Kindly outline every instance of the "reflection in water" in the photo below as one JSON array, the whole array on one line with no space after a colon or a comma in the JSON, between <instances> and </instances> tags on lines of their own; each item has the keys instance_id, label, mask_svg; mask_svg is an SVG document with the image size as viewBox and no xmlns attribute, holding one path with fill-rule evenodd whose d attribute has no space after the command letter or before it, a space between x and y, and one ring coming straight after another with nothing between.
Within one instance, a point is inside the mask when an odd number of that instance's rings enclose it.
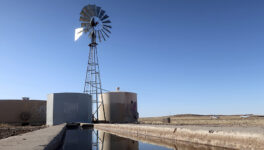
<instances>
[{"instance_id":1,"label":"reflection in water","mask_svg":"<svg viewBox=\"0 0 264 150\"><path fill-rule=\"evenodd\" d=\"M100 141L99 146L99 150L138 150L138 141L135 141L130 139L124 138L111 134L105 132L99 131L99 139Z\"/></svg>"},{"instance_id":2,"label":"reflection in water","mask_svg":"<svg viewBox=\"0 0 264 150\"><path fill-rule=\"evenodd\" d=\"M166 150L170 149L179 150L228 150L225 148L215 147L185 142L182 142L171 140L162 139L153 137L136 135L138 136L128 135L115 135L101 131L90 129L83 129L79 128L77 129L67 130L65 135L64 142L60 149L61 150L149 150L147 149L154 150ZM143 141L143 143L137 141Z\"/></svg>"},{"instance_id":3,"label":"reflection in water","mask_svg":"<svg viewBox=\"0 0 264 150\"><path fill-rule=\"evenodd\" d=\"M112 150L138 150L138 141L135 141L130 139L124 138L111 134L103 132L100 132L96 130L90 129L83 129L80 128L76 129L67 129L63 144L60 149L61 150Z\"/></svg>"},{"instance_id":4,"label":"reflection in water","mask_svg":"<svg viewBox=\"0 0 264 150\"><path fill-rule=\"evenodd\" d=\"M89 130L73 129L70 130L68 129L65 136L64 142L61 149L64 150L80 150L84 149L91 150L92 148L92 134L93 130Z\"/></svg>"}]
</instances>

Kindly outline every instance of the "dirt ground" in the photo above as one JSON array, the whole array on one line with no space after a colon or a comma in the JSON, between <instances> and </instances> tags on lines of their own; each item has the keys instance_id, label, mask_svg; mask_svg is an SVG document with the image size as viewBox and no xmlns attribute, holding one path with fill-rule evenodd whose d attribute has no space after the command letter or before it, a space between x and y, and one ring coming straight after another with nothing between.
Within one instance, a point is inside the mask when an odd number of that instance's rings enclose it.
<instances>
[{"instance_id":1,"label":"dirt ground","mask_svg":"<svg viewBox=\"0 0 264 150\"><path fill-rule=\"evenodd\" d=\"M46 127L44 126L17 126L4 124L0 124L0 139L3 139L8 137L17 135L33 131L38 130Z\"/></svg>"},{"instance_id":2,"label":"dirt ground","mask_svg":"<svg viewBox=\"0 0 264 150\"><path fill-rule=\"evenodd\" d=\"M205 125L224 126L245 126L243 127L252 126L257 126L264 127L264 116L256 115L202 115L188 114L185 114L181 115L176 115L170 116L156 117L140 118L138 123L145 124L160 124L179 125Z\"/></svg>"}]
</instances>

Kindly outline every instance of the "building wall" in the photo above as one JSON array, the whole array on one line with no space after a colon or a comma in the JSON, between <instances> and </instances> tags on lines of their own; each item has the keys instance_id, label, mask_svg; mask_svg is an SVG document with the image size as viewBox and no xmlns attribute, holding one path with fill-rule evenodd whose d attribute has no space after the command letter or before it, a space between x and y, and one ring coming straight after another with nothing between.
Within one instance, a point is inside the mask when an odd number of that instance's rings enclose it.
<instances>
[{"instance_id":1,"label":"building wall","mask_svg":"<svg viewBox=\"0 0 264 150\"><path fill-rule=\"evenodd\" d=\"M24 123L28 123L34 125L40 125L45 124L46 120L46 101L40 100L0 100L0 123L20 124Z\"/></svg>"}]
</instances>

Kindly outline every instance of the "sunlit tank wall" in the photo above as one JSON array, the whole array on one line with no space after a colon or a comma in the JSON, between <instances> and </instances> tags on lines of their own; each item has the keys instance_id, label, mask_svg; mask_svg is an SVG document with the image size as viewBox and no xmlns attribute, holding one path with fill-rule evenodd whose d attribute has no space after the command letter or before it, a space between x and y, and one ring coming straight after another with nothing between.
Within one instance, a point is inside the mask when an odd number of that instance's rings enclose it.
<instances>
[{"instance_id":1,"label":"sunlit tank wall","mask_svg":"<svg viewBox=\"0 0 264 150\"><path fill-rule=\"evenodd\" d=\"M137 95L136 93L128 92L124 92L118 91L116 92L109 92L102 94L103 100L103 106L99 107L99 121L104 121L112 123L132 123L137 122L138 117L137 106ZM101 96L99 96L100 100L101 102Z\"/></svg>"},{"instance_id":2,"label":"sunlit tank wall","mask_svg":"<svg viewBox=\"0 0 264 150\"><path fill-rule=\"evenodd\" d=\"M92 104L91 95L82 93L54 93L48 95L47 104L47 125L54 125L71 122L76 122L91 123L92 115Z\"/></svg>"},{"instance_id":3,"label":"sunlit tank wall","mask_svg":"<svg viewBox=\"0 0 264 150\"><path fill-rule=\"evenodd\" d=\"M46 120L46 101L42 100L0 100L0 123L18 124L27 123L34 125L40 125L45 124Z\"/></svg>"},{"instance_id":4,"label":"sunlit tank wall","mask_svg":"<svg viewBox=\"0 0 264 150\"><path fill-rule=\"evenodd\" d=\"M102 150L138 150L139 148L138 141L135 141L130 139L124 138L111 134L105 132L99 131L99 139L101 140L99 144L99 149Z\"/></svg>"}]
</instances>

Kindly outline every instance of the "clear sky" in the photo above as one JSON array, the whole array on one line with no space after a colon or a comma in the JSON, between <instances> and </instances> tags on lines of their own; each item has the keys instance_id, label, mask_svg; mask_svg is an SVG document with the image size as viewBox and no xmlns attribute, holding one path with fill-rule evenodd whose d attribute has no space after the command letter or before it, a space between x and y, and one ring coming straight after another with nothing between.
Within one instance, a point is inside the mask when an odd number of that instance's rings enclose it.
<instances>
[{"instance_id":1,"label":"clear sky","mask_svg":"<svg viewBox=\"0 0 264 150\"><path fill-rule=\"evenodd\" d=\"M264 114L264 0L258 0L132 0L92 0L97 4L106 10L111 19L113 28L111 37L106 42L100 43L98 47L103 88L113 91L119 85L123 91L130 91L138 93L138 104L140 116L157 116L187 113L210 114L236 114L245 113ZM82 7L92 1L82 0L1 0L0 5L0 99L19 99L23 96L27 96L33 99L46 99L47 94L57 92L82 92L83 88L88 56L88 39L83 36L79 41L74 42L74 29L80 27L79 14Z\"/></svg>"}]
</instances>

